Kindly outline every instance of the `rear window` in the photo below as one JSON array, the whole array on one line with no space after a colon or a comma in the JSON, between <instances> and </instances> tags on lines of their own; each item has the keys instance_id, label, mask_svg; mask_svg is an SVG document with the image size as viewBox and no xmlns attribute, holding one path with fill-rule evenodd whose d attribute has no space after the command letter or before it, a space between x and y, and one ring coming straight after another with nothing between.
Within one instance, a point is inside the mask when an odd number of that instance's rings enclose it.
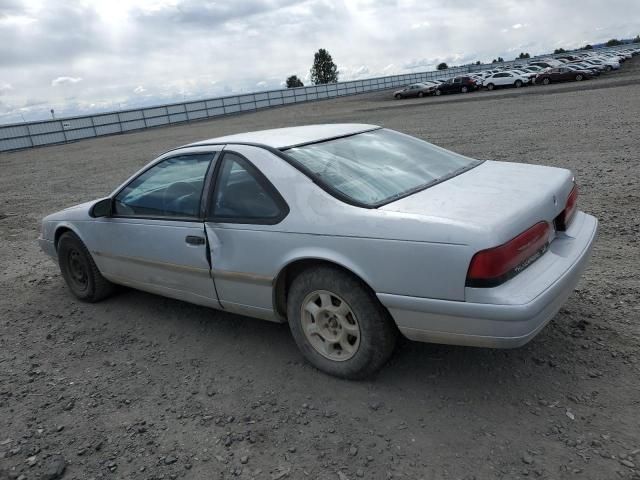
<instances>
[{"instance_id":1,"label":"rear window","mask_svg":"<svg viewBox=\"0 0 640 480\"><path fill-rule=\"evenodd\" d=\"M348 201L362 206L373 207L382 205L450 178L477 165L482 162L455 153L410 136L386 129L379 129L350 136L298 147L287 149L286 153L310 176L327 190Z\"/></svg>"}]
</instances>

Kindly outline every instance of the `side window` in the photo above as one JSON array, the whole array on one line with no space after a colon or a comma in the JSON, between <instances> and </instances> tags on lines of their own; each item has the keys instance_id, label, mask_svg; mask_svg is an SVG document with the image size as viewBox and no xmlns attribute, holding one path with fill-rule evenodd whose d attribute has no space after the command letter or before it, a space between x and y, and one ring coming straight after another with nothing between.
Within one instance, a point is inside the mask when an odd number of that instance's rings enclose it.
<instances>
[{"instance_id":1,"label":"side window","mask_svg":"<svg viewBox=\"0 0 640 480\"><path fill-rule=\"evenodd\" d=\"M200 206L204 182L207 170L214 156L213 153L176 156L166 159L155 165L141 174L133 180L115 197L114 210L115 215L130 216L157 217L179 217L196 218L200 216Z\"/></svg>"},{"instance_id":2,"label":"side window","mask_svg":"<svg viewBox=\"0 0 640 480\"><path fill-rule=\"evenodd\" d=\"M239 223L274 224L279 222L288 212L288 207L271 183L252 165L242 157L234 153L229 152L224 155L217 177L214 193L208 214L216 221Z\"/></svg>"}]
</instances>

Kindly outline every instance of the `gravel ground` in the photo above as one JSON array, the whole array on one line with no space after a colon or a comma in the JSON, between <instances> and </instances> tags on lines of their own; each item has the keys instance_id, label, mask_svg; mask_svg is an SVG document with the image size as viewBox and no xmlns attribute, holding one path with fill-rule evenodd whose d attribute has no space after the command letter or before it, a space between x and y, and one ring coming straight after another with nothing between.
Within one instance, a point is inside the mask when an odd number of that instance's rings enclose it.
<instances>
[{"instance_id":1,"label":"gravel ground","mask_svg":"<svg viewBox=\"0 0 640 480\"><path fill-rule=\"evenodd\" d=\"M517 478L640 479L639 235L640 229L640 58L625 63L621 72L588 82L393 102L388 92L306 104L204 122L0 155L0 478L43 479L172 479L281 479L513 479ZM317 372L302 360L285 325L262 322L126 289L103 303L85 305L72 299L55 265L40 253L35 243L40 218L51 211L103 195L160 152L177 145L222 134L271 127L336 121L375 123L424 138L439 145L473 157L568 167L575 171L581 188L580 207L600 218L601 230L591 263L578 288L555 319L527 347L503 351L403 342L391 361L376 378L365 382L342 381Z\"/></svg>"}]
</instances>

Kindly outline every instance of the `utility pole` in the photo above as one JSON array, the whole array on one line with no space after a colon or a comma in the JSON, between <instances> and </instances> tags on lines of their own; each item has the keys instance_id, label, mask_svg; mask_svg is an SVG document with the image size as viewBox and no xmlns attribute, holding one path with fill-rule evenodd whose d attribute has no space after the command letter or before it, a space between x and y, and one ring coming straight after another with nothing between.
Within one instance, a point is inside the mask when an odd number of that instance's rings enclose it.
<instances>
[{"instance_id":1,"label":"utility pole","mask_svg":"<svg viewBox=\"0 0 640 480\"><path fill-rule=\"evenodd\" d=\"M51 113L52 119L56 120L55 119L55 114L54 109L52 109L50 111Z\"/></svg>"}]
</instances>

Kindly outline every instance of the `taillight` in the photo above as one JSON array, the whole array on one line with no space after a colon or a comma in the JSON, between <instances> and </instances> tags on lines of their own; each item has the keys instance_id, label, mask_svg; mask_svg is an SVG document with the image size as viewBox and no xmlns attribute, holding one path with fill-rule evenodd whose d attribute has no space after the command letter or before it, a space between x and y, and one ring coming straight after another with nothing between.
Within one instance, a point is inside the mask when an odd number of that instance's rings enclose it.
<instances>
[{"instance_id":1,"label":"taillight","mask_svg":"<svg viewBox=\"0 0 640 480\"><path fill-rule=\"evenodd\" d=\"M549 223L541 221L503 245L478 252L472 258L467 274L466 285L470 287L493 287L505 282L523 270L544 254L547 248L551 229Z\"/></svg>"},{"instance_id":2,"label":"taillight","mask_svg":"<svg viewBox=\"0 0 640 480\"><path fill-rule=\"evenodd\" d=\"M564 231L567 229L577 210L578 190L576 185L575 185L570 193L564 208L562 212L554 219L556 230L560 231Z\"/></svg>"}]
</instances>

